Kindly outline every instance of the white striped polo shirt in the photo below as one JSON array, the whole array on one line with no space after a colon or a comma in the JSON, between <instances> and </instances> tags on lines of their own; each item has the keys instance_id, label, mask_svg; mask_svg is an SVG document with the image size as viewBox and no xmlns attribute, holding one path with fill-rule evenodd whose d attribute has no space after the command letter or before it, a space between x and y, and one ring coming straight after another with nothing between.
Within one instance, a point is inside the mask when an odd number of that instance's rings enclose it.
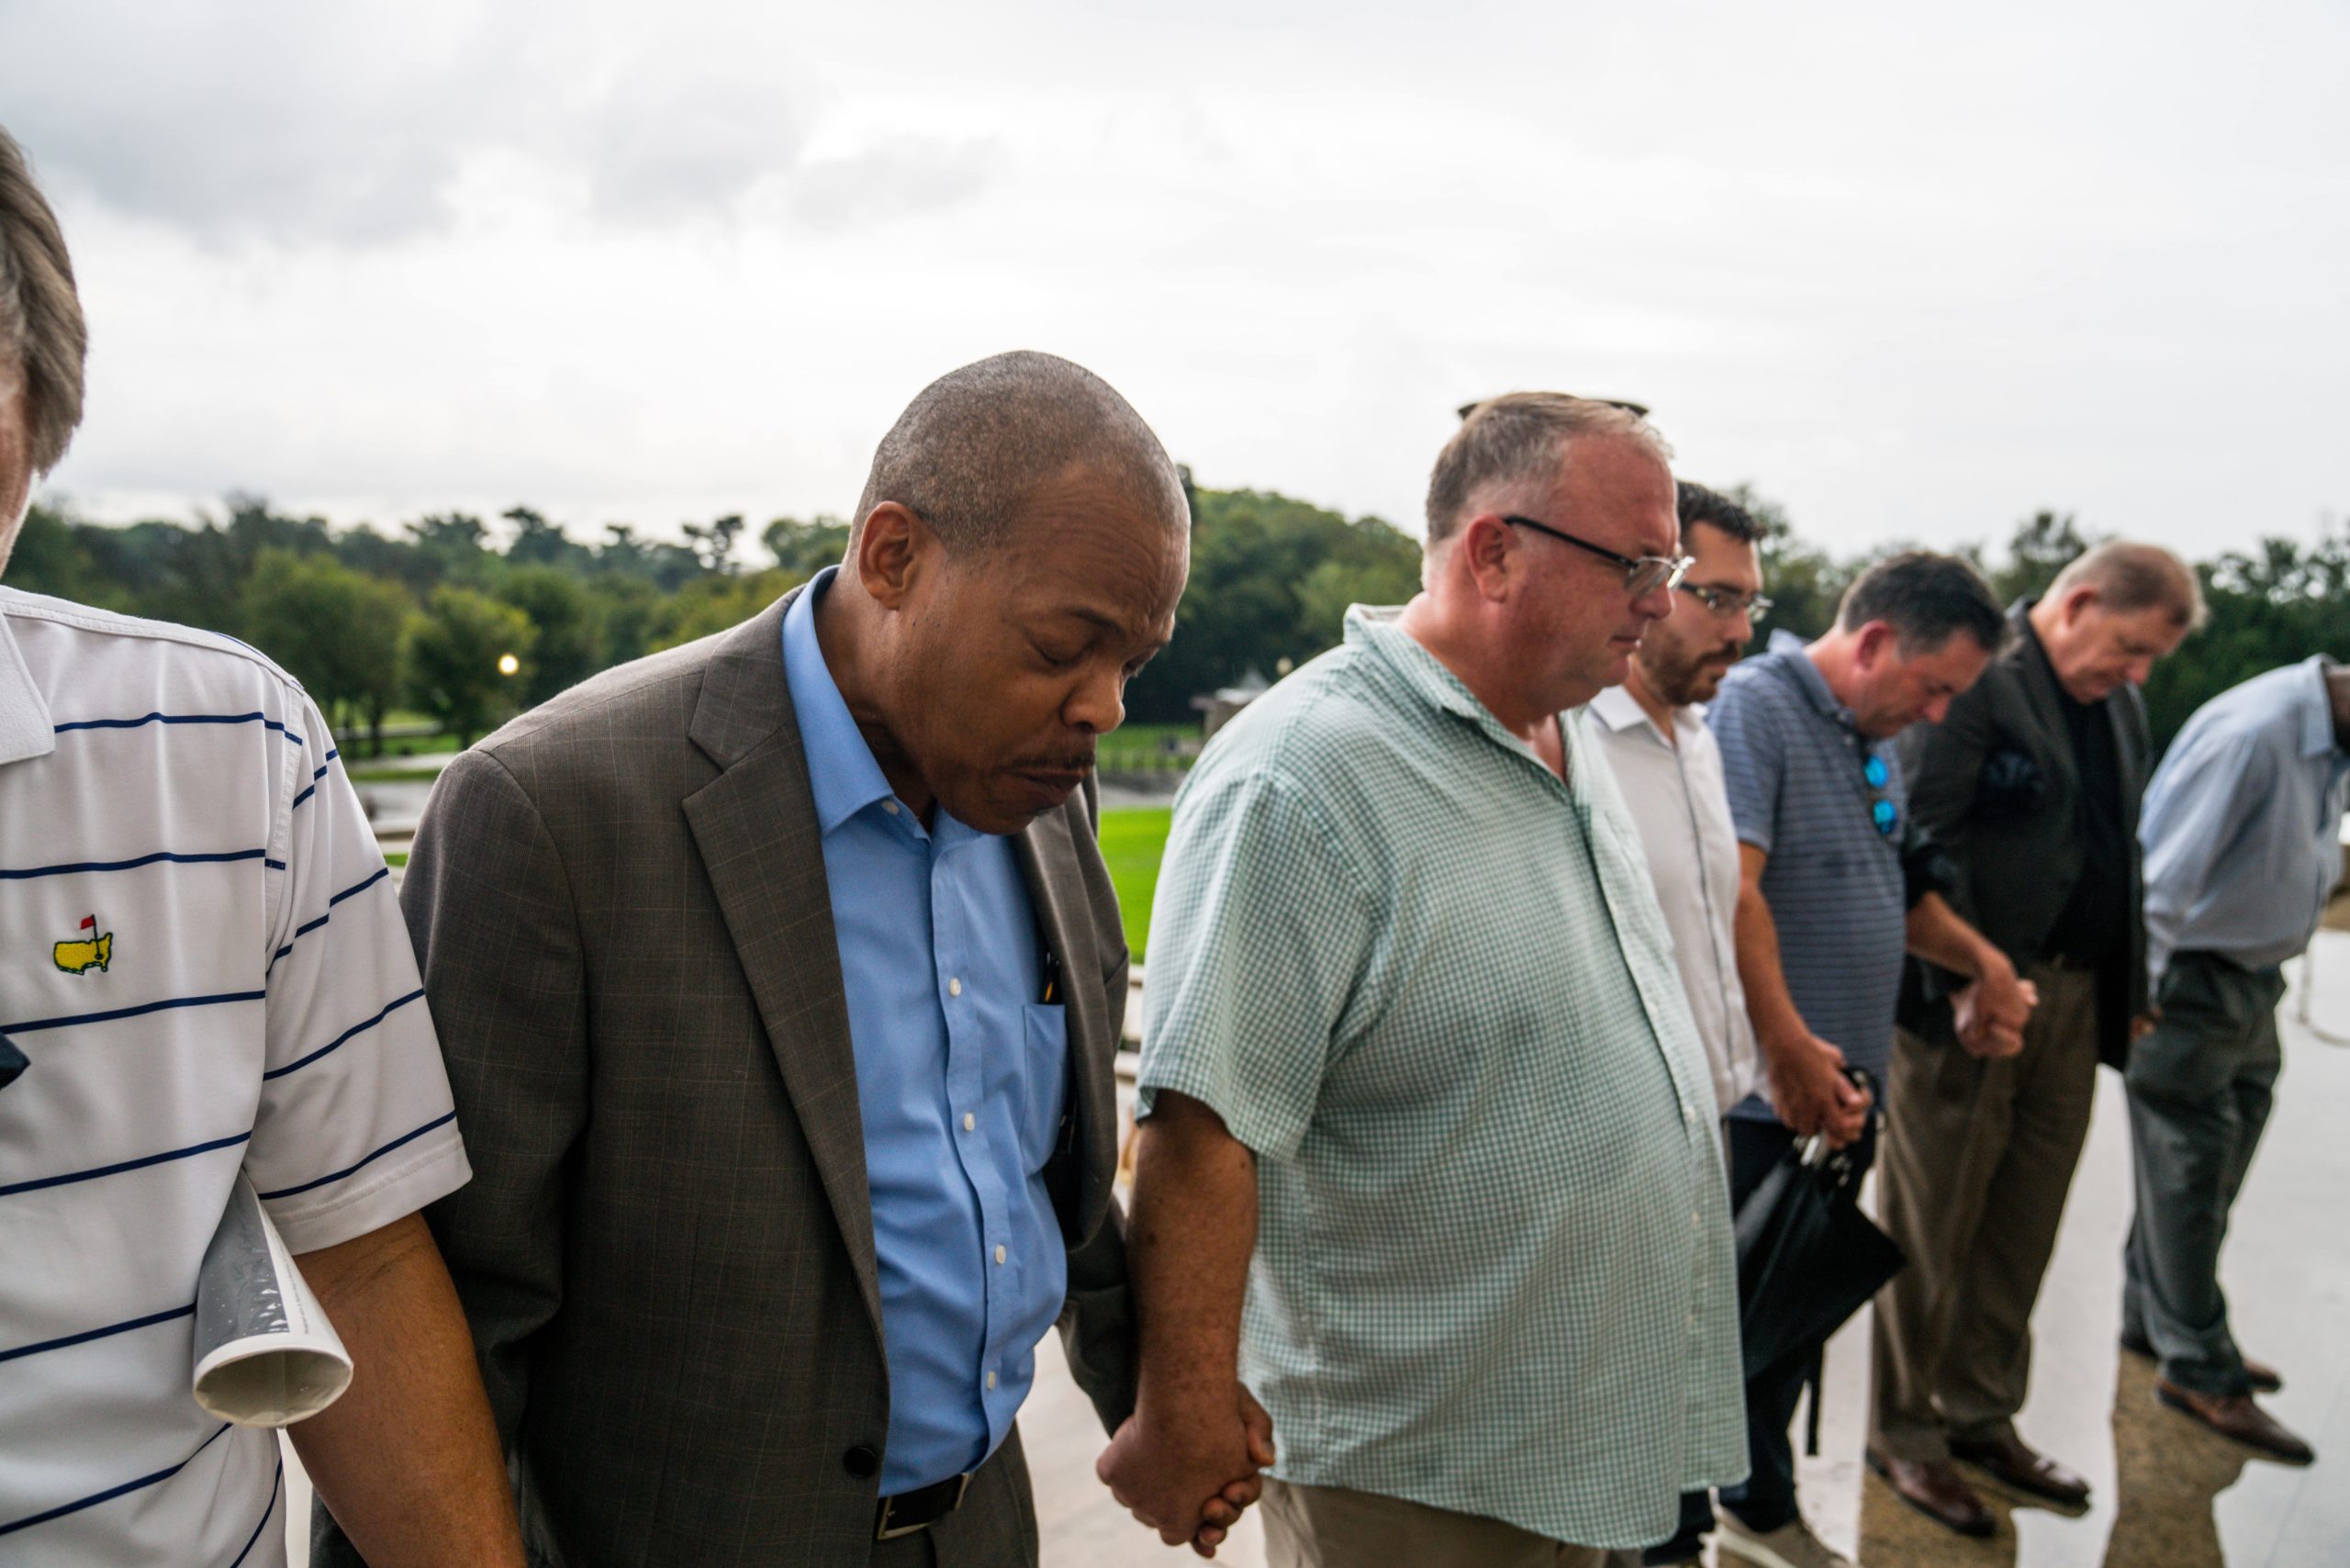
<instances>
[{"instance_id":1,"label":"white striped polo shirt","mask_svg":"<svg viewBox=\"0 0 2350 1568\"><path fill-rule=\"evenodd\" d=\"M413 955L382 859L318 711L294 679L230 639L0 588L0 1030L29 1061L0 1096L0 1560L17 1568L149 1561L271 1568L285 1562L284 1489L274 1433L222 1427L190 1397L196 1268L241 1169L296 1254L364 1236L458 1188L470 1176Z\"/></svg>"}]
</instances>

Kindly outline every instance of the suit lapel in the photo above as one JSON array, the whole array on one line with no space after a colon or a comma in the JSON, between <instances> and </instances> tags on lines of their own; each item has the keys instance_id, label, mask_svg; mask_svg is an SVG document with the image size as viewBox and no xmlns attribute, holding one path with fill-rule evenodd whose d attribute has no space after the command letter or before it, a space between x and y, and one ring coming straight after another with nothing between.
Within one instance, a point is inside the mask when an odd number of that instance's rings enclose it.
<instances>
[{"instance_id":1,"label":"suit lapel","mask_svg":"<svg viewBox=\"0 0 2350 1568\"><path fill-rule=\"evenodd\" d=\"M2062 708L2058 683L2052 665L2029 620L2027 605L2019 605L2011 613L2014 633L2020 646L2021 665L2026 677L2022 683L2034 716L2047 734L2047 749L2063 762L2065 772L2069 776L2074 772L2070 734Z\"/></svg>"},{"instance_id":2,"label":"suit lapel","mask_svg":"<svg viewBox=\"0 0 2350 1568\"><path fill-rule=\"evenodd\" d=\"M1114 1039L1110 1037L1109 1015L1098 981L1103 969L1094 943L1071 834L1071 804L1038 819L1014 838L1017 856L1044 942L1059 963L1067 1020L1068 1062L1063 1135L1047 1170L1047 1181L1066 1238L1073 1247L1091 1235L1107 1202L1115 1162Z\"/></svg>"},{"instance_id":3,"label":"suit lapel","mask_svg":"<svg viewBox=\"0 0 2350 1568\"><path fill-rule=\"evenodd\" d=\"M877 1334L880 1320L868 1185L854 1055L817 820L800 738L784 679L780 636L783 616L797 590L729 634L709 669L689 734L721 769L718 778L684 801L684 810L802 1132L833 1209Z\"/></svg>"}]
</instances>

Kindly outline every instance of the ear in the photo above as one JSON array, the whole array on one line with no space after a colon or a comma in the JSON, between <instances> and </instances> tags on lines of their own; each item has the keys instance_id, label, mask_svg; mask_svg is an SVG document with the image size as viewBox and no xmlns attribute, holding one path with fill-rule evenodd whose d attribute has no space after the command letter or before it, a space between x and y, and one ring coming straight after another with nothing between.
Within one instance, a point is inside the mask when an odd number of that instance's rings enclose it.
<instances>
[{"instance_id":1,"label":"ear","mask_svg":"<svg viewBox=\"0 0 2350 1568\"><path fill-rule=\"evenodd\" d=\"M2097 600L2098 593L2093 586L2084 584L2068 590L2059 604L2059 614L2064 622L2068 626L2076 622L2086 609Z\"/></svg>"},{"instance_id":2,"label":"ear","mask_svg":"<svg viewBox=\"0 0 2350 1568\"><path fill-rule=\"evenodd\" d=\"M1897 633L1888 622L1879 620L1866 622L1857 633L1854 645L1854 663L1862 670L1874 670L1879 663L1892 656L1897 648Z\"/></svg>"},{"instance_id":3,"label":"ear","mask_svg":"<svg viewBox=\"0 0 2350 1568\"><path fill-rule=\"evenodd\" d=\"M856 574L866 593L884 609L896 610L908 599L923 574L931 568L941 547L934 532L920 516L901 503L888 500L877 506L864 520L850 566Z\"/></svg>"},{"instance_id":4,"label":"ear","mask_svg":"<svg viewBox=\"0 0 2350 1568\"><path fill-rule=\"evenodd\" d=\"M1449 551L1459 568L1467 573L1482 598L1493 602L1506 599L1517 575L1517 541L1514 530L1494 514L1483 514L1468 520L1452 540Z\"/></svg>"}]
</instances>

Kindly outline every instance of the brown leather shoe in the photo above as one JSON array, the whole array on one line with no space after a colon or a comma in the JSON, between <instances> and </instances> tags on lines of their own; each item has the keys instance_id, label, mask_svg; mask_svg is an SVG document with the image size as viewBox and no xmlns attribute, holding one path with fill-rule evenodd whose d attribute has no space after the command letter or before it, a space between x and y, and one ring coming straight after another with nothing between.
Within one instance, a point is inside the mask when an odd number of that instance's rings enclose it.
<instances>
[{"instance_id":1,"label":"brown leather shoe","mask_svg":"<svg viewBox=\"0 0 2350 1568\"><path fill-rule=\"evenodd\" d=\"M2250 1395L2213 1396L2201 1394L2158 1377L2154 1390L2156 1398L2164 1405L2195 1419L2218 1433L2293 1465L2306 1465L2313 1462L2314 1451L2306 1442L2259 1407Z\"/></svg>"},{"instance_id":2,"label":"brown leather shoe","mask_svg":"<svg viewBox=\"0 0 2350 1568\"><path fill-rule=\"evenodd\" d=\"M2085 1479L2037 1451L2010 1431L1998 1439L1953 1440L1950 1446L1954 1456L1981 1467L2003 1484L2023 1493L2072 1508L2087 1506L2091 1490Z\"/></svg>"},{"instance_id":3,"label":"brown leather shoe","mask_svg":"<svg viewBox=\"0 0 2350 1568\"><path fill-rule=\"evenodd\" d=\"M1867 1462L1908 1505L1952 1530L1969 1537L1988 1537L1995 1532L1997 1521L1973 1489L1949 1462L1908 1461L1886 1455L1872 1448L1867 1452Z\"/></svg>"},{"instance_id":4,"label":"brown leather shoe","mask_svg":"<svg viewBox=\"0 0 2350 1568\"><path fill-rule=\"evenodd\" d=\"M2246 1356L2242 1358L2242 1363L2251 1392L2257 1394L2271 1394L2281 1392L2284 1384L2280 1372L2269 1365ZM2120 1341L2121 1350L2150 1360L2155 1359L2155 1352L2148 1341L2124 1335Z\"/></svg>"}]
</instances>

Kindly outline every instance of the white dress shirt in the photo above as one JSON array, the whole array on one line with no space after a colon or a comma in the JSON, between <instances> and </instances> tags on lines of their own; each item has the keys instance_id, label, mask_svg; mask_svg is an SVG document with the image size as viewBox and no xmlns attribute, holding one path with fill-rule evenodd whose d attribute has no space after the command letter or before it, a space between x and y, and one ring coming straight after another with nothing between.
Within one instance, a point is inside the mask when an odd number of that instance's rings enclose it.
<instances>
[{"instance_id":1,"label":"white dress shirt","mask_svg":"<svg viewBox=\"0 0 2350 1568\"><path fill-rule=\"evenodd\" d=\"M1624 687L1605 689L1588 705L1591 725L1639 829L1699 1037L1708 1057L1718 1109L1722 1114L1764 1087L1764 1074L1735 960L1734 922L1740 876L1739 844L1729 808L1719 750L1696 705L1673 711L1673 738L1668 739Z\"/></svg>"}]
</instances>

